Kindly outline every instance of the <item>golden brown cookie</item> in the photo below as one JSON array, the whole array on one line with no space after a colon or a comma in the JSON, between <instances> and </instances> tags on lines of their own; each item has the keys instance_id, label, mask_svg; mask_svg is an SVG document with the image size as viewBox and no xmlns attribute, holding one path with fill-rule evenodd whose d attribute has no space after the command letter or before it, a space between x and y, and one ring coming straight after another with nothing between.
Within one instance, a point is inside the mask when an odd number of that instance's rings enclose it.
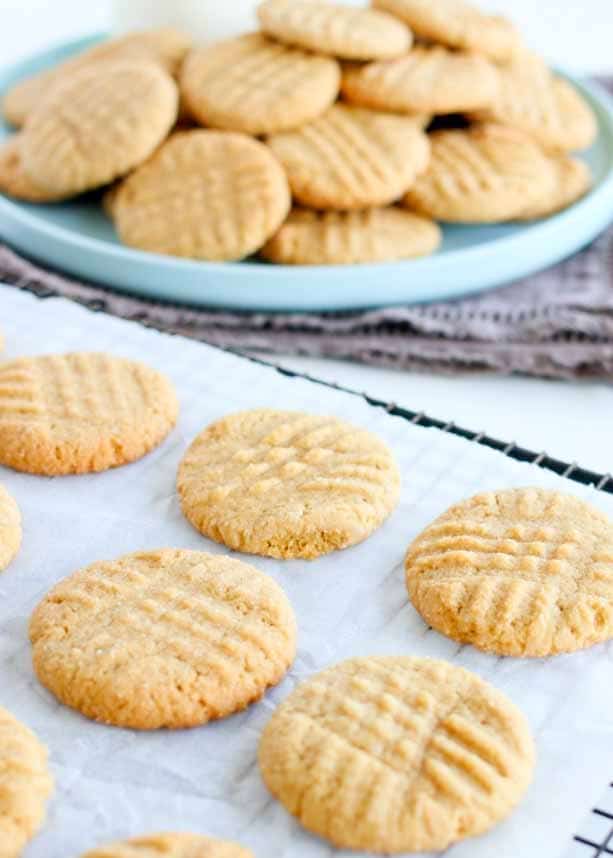
<instances>
[{"instance_id":1,"label":"golden brown cookie","mask_svg":"<svg viewBox=\"0 0 613 858\"><path fill-rule=\"evenodd\" d=\"M373 6L397 16L406 23L417 37L428 42L439 43L455 49L465 50L486 56L496 61L509 61L521 48L521 40L519 34L511 22L502 16L488 15L463 0L372 0Z\"/></svg>"},{"instance_id":2,"label":"golden brown cookie","mask_svg":"<svg viewBox=\"0 0 613 858\"><path fill-rule=\"evenodd\" d=\"M99 722L136 729L183 728L207 723L246 708L282 679L295 656L296 626L293 610L280 587L270 577L235 559L193 551L167 549L127 555L111 562L97 562L57 584L35 610L30 623L34 670L42 684L64 704Z\"/></svg>"},{"instance_id":3,"label":"golden brown cookie","mask_svg":"<svg viewBox=\"0 0 613 858\"><path fill-rule=\"evenodd\" d=\"M547 204L556 196L556 175L553 163L531 138L515 129L484 123L465 130L438 131L430 135L432 154L428 170L419 177L404 198L404 202L410 209L440 221L474 223L500 222L516 218L529 207Z\"/></svg>"},{"instance_id":4,"label":"golden brown cookie","mask_svg":"<svg viewBox=\"0 0 613 858\"><path fill-rule=\"evenodd\" d=\"M589 167L585 162L565 155L551 156L557 178L555 193L540 204L524 210L517 220L530 220L547 217L567 208L583 197L590 189L592 185L592 175Z\"/></svg>"},{"instance_id":5,"label":"golden brown cookie","mask_svg":"<svg viewBox=\"0 0 613 858\"><path fill-rule=\"evenodd\" d=\"M176 75L192 41L186 34L172 28L160 28L132 33L128 35L100 43L57 66L20 81L8 90L2 101L2 111L6 120L15 127L22 127L31 113L39 106L50 91L57 84L67 80L81 68L107 60L127 59L155 61L172 75Z\"/></svg>"},{"instance_id":6,"label":"golden brown cookie","mask_svg":"<svg viewBox=\"0 0 613 858\"><path fill-rule=\"evenodd\" d=\"M478 676L446 662L407 657L354 658L331 667L302 684L276 709L262 736L259 751L260 772L271 793L308 829L339 847L385 853L442 851L454 842L486 831L510 813L529 785L534 765L534 745L526 720L509 699Z\"/></svg>"},{"instance_id":7,"label":"golden brown cookie","mask_svg":"<svg viewBox=\"0 0 613 858\"><path fill-rule=\"evenodd\" d=\"M497 68L498 86L497 95L487 107L474 113L474 119L498 122L515 127L529 134L545 148L563 151L583 150L592 145L598 133L597 120L590 106L576 89L567 81L551 73L539 58L526 53L515 62Z\"/></svg>"},{"instance_id":8,"label":"golden brown cookie","mask_svg":"<svg viewBox=\"0 0 613 858\"><path fill-rule=\"evenodd\" d=\"M613 637L613 523L606 515L575 497L544 489L528 488L485 493L456 504L422 532L409 549L405 561L407 585L413 604L432 627L455 640L501 655L544 656L580 649Z\"/></svg>"},{"instance_id":9,"label":"golden brown cookie","mask_svg":"<svg viewBox=\"0 0 613 858\"><path fill-rule=\"evenodd\" d=\"M53 788L53 781L47 766L47 751L34 734L7 711L0 706L0 853L3 858L19 858L26 845L40 828L44 820L46 804Z\"/></svg>"},{"instance_id":10,"label":"golden brown cookie","mask_svg":"<svg viewBox=\"0 0 613 858\"><path fill-rule=\"evenodd\" d=\"M272 262L295 265L327 265L383 262L427 255L435 251L441 243L441 233L439 227L432 221L395 207L351 212L316 212L305 209L294 209L279 231L263 248L262 256Z\"/></svg>"},{"instance_id":11,"label":"golden brown cookie","mask_svg":"<svg viewBox=\"0 0 613 858\"><path fill-rule=\"evenodd\" d=\"M164 833L130 839L94 849L84 854L81 858L162 858L231 858L253 858L252 852L233 842L217 840L199 835L183 833Z\"/></svg>"},{"instance_id":12,"label":"golden brown cookie","mask_svg":"<svg viewBox=\"0 0 613 858\"><path fill-rule=\"evenodd\" d=\"M398 502L400 482L397 466L387 446L374 435L335 418L301 413L261 409L233 414L210 425L194 440L180 464L177 485L184 515L202 534L235 550L279 558L314 558L363 541L386 519Z\"/></svg>"},{"instance_id":13,"label":"golden brown cookie","mask_svg":"<svg viewBox=\"0 0 613 858\"><path fill-rule=\"evenodd\" d=\"M181 77L181 93L187 110L205 126L257 135L268 134L295 128L323 113L336 100L340 85L340 66L335 60L279 44L258 33L252 33L193 51L185 61Z\"/></svg>"},{"instance_id":14,"label":"golden brown cookie","mask_svg":"<svg viewBox=\"0 0 613 858\"><path fill-rule=\"evenodd\" d=\"M0 144L0 193L28 202L37 203L45 203L61 200L62 196L55 195L48 191L35 185L23 169L21 150L22 133L19 133Z\"/></svg>"},{"instance_id":15,"label":"golden brown cookie","mask_svg":"<svg viewBox=\"0 0 613 858\"><path fill-rule=\"evenodd\" d=\"M263 31L269 36L283 43L349 60L361 60L390 59L408 53L412 43L412 35L408 27L396 18L385 13L372 9L349 7L328 2L324 0L265 0L258 8L258 17Z\"/></svg>"},{"instance_id":16,"label":"golden brown cookie","mask_svg":"<svg viewBox=\"0 0 613 858\"><path fill-rule=\"evenodd\" d=\"M370 63L363 65L348 65L343 72L342 91L346 100L354 104L374 109L408 113L425 113L444 114L471 111L488 105L496 94L497 78L494 68L484 57L466 52L451 51L439 46L418 46L404 57L391 61Z\"/></svg>"},{"instance_id":17,"label":"golden brown cookie","mask_svg":"<svg viewBox=\"0 0 613 858\"><path fill-rule=\"evenodd\" d=\"M5 488L0 484L0 571L6 569L16 555L21 544L22 535L21 514L16 502Z\"/></svg>"},{"instance_id":18,"label":"golden brown cookie","mask_svg":"<svg viewBox=\"0 0 613 858\"><path fill-rule=\"evenodd\" d=\"M337 103L321 117L295 131L272 135L268 143L286 171L293 195L300 204L314 208L348 210L384 206L400 198L427 166L429 157L429 143L417 122L410 118L366 110Z\"/></svg>"},{"instance_id":19,"label":"golden brown cookie","mask_svg":"<svg viewBox=\"0 0 613 858\"><path fill-rule=\"evenodd\" d=\"M143 62L111 61L81 69L52 90L28 122L21 143L23 169L35 185L58 195L75 195L108 183L142 163L165 138L177 119L178 93L172 78L156 64Z\"/></svg>"},{"instance_id":20,"label":"golden brown cookie","mask_svg":"<svg viewBox=\"0 0 613 858\"><path fill-rule=\"evenodd\" d=\"M177 419L178 405L174 389L164 376L144 364L100 353L71 353L13 360L0 365L0 463L20 471L48 475L74 474L101 471L130 462L141 457L159 444L171 430Z\"/></svg>"},{"instance_id":21,"label":"golden brown cookie","mask_svg":"<svg viewBox=\"0 0 613 858\"><path fill-rule=\"evenodd\" d=\"M130 175L107 199L106 207L113 218L120 237L125 244L147 251L216 261L240 259L258 250L277 230L288 213L291 202L287 179L278 162L265 145L244 135L227 132L197 130L174 134L149 161Z\"/></svg>"}]
</instances>

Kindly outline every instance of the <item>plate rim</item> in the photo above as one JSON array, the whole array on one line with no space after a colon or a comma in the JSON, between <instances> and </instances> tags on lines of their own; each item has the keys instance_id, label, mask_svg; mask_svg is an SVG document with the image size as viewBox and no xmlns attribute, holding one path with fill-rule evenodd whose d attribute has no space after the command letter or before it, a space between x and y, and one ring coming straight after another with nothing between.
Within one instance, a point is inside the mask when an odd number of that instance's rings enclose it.
<instances>
[{"instance_id":1,"label":"plate rim","mask_svg":"<svg viewBox=\"0 0 613 858\"><path fill-rule=\"evenodd\" d=\"M87 251L98 255L102 265L109 260L157 267L160 272L199 276L205 281L208 275L227 275L235 289L242 280L249 291L264 284L275 291L299 272L302 279L309 279L309 288L325 291L331 284L349 278L362 284L377 275L381 276L401 270L409 277L427 276L434 268L454 270L458 267L485 265L500 254L512 254L523 246L528 236L532 242L546 243L550 238L565 230L584 212L599 211L610 196L613 200L613 96L597 81L583 79L565 70L555 69L586 97L596 111L606 140L610 141L607 173L586 196L564 211L523 226L518 232L472 246L447 251L443 254L413 259L345 265L272 265L260 262L213 262L187 259L143 251L111 243L103 239L80 235L69 228L40 219L36 209L32 211L0 194L0 216L9 218L21 228L64 245L67 252ZM45 68L58 53L69 55L106 37L104 33L96 33L85 37L60 43L0 70L0 93L14 81L38 68ZM175 284L176 301L190 301L182 284ZM499 285L493 282L491 287L475 287L473 294ZM113 286L121 291L136 291L126 286ZM599 216L605 229L607 221L605 212ZM470 294L470 290L463 290L457 297ZM352 306L368 306L361 301ZM613 221L613 204L609 217ZM440 296L434 296L429 300L440 300ZM405 301L421 300L409 297ZM8 128L4 122L0 128Z\"/></svg>"}]
</instances>

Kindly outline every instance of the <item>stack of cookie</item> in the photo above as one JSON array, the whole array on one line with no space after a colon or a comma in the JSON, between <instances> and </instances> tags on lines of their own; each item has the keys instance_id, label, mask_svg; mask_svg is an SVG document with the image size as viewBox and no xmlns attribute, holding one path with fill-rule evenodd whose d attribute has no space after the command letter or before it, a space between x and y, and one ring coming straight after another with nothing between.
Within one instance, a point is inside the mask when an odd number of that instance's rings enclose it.
<instances>
[{"instance_id":1,"label":"stack of cookie","mask_svg":"<svg viewBox=\"0 0 613 858\"><path fill-rule=\"evenodd\" d=\"M46 202L65 199L119 180L104 200L122 242L145 251L213 261L238 260L257 253L271 262L290 264L338 264L391 260L430 254L441 244L438 222L492 223L545 217L572 204L591 187L589 167L568 153L589 147L597 135L596 119L578 92L527 49L511 23L457 0L372 0L373 8L338 6L323 0L265 0L258 9L262 31L190 51L188 39L170 29L137 34L96 47L58 68L16 85L4 98L4 116L23 130L0 150L0 190L23 200Z\"/></svg>"}]
</instances>

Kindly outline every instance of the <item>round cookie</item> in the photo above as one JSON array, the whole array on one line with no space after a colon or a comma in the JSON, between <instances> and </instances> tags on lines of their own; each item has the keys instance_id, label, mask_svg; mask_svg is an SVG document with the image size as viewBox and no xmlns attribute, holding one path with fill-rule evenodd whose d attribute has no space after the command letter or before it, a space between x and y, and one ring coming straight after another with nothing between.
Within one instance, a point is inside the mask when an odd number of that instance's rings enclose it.
<instances>
[{"instance_id":1,"label":"round cookie","mask_svg":"<svg viewBox=\"0 0 613 858\"><path fill-rule=\"evenodd\" d=\"M296 265L322 265L353 264L402 259L427 255L435 251L441 243L441 233L437 224L432 221L394 207L351 212L316 212L304 209L294 209L279 231L262 249L262 256L272 262Z\"/></svg>"},{"instance_id":2,"label":"round cookie","mask_svg":"<svg viewBox=\"0 0 613 858\"><path fill-rule=\"evenodd\" d=\"M488 15L463 0L372 0L372 6L395 15L406 23L420 40L442 44L454 49L458 49L484 55L495 61L505 62L511 59L521 48L521 40L519 34L511 22L502 16Z\"/></svg>"},{"instance_id":3,"label":"round cookie","mask_svg":"<svg viewBox=\"0 0 613 858\"><path fill-rule=\"evenodd\" d=\"M29 120L21 144L23 168L33 183L55 195L71 196L104 185L125 174L145 160L167 135L176 120L178 108L178 92L172 78L156 64L143 62L111 61L79 69L68 80L53 88Z\"/></svg>"},{"instance_id":4,"label":"round cookie","mask_svg":"<svg viewBox=\"0 0 613 858\"><path fill-rule=\"evenodd\" d=\"M16 502L4 487L0 484L0 571L6 569L17 553L21 544L22 537L21 514Z\"/></svg>"},{"instance_id":5,"label":"round cookie","mask_svg":"<svg viewBox=\"0 0 613 858\"><path fill-rule=\"evenodd\" d=\"M340 848L386 853L440 852L456 841L485 832L509 814L529 785L534 765L534 745L524 716L503 694L472 673L445 662L411 657L370 657L341 662L303 683L277 708L262 735L259 750L260 770L268 789L306 828Z\"/></svg>"},{"instance_id":6,"label":"round cookie","mask_svg":"<svg viewBox=\"0 0 613 858\"><path fill-rule=\"evenodd\" d=\"M134 172L111 194L106 203L123 243L146 251L216 261L240 259L258 250L278 229L288 213L291 203L287 179L278 162L265 145L244 135L217 131L196 130L174 134L148 162Z\"/></svg>"},{"instance_id":7,"label":"round cookie","mask_svg":"<svg viewBox=\"0 0 613 858\"><path fill-rule=\"evenodd\" d=\"M165 833L134 838L94 849L84 854L81 858L158 858L162 855L166 858L253 858L252 852L233 842L217 840L199 835L183 833Z\"/></svg>"},{"instance_id":8,"label":"round cookie","mask_svg":"<svg viewBox=\"0 0 613 858\"><path fill-rule=\"evenodd\" d=\"M514 129L491 124L473 126L465 130L445 130L430 134L432 156L428 170L420 176L405 196L404 201L408 208L431 218L446 222L483 223L506 221L517 218L525 209L546 204L556 196L556 174L552 162L530 137Z\"/></svg>"},{"instance_id":9,"label":"round cookie","mask_svg":"<svg viewBox=\"0 0 613 858\"><path fill-rule=\"evenodd\" d=\"M552 74L540 59L526 53L518 61L496 69L498 80L497 95L487 107L474 113L475 120L499 122L522 130L533 137L539 144L548 149L567 151L583 150L592 145L598 133L597 120L590 106L575 88L565 80Z\"/></svg>"},{"instance_id":10,"label":"round cookie","mask_svg":"<svg viewBox=\"0 0 613 858\"><path fill-rule=\"evenodd\" d=\"M177 419L178 405L174 389L164 376L143 364L100 353L72 353L19 359L0 364L0 464L25 472L47 475L77 474L104 470L130 462L141 457L159 444L171 430Z\"/></svg>"},{"instance_id":11,"label":"round cookie","mask_svg":"<svg viewBox=\"0 0 613 858\"><path fill-rule=\"evenodd\" d=\"M413 605L433 628L454 639L500 655L541 657L576 650L613 638L613 522L604 514L575 497L544 489L528 488L485 493L456 504L425 529L409 548L405 562L407 586Z\"/></svg>"},{"instance_id":12,"label":"round cookie","mask_svg":"<svg viewBox=\"0 0 613 858\"><path fill-rule=\"evenodd\" d=\"M172 28L161 28L135 32L119 38L105 41L52 68L18 82L7 91L2 101L2 111L8 123L21 128L28 118L52 89L58 84L69 79L79 69L107 60L128 59L153 61L162 66L168 73L175 76L192 42L187 35Z\"/></svg>"},{"instance_id":13,"label":"round cookie","mask_svg":"<svg viewBox=\"0 0 613 858\"><path fill-rule=\"evenodd\" d=\"M340 66L335 60L279 44L258 33L252 33L193 51L185 61L180 79L182 96L186 109L202 124L210 127L256 135L268 134L295 128L319 116L336 100L340 86Z\"/></svg>"},{"instance_id":14,"label":"round cookie","mask_svg":"<svg viewBox=\"0 0 613 858\"><path fill-rule=\"evenodd\" d=\"M35 609L30 624L34 669L41 683L63 703L90 718L108 724L142 730L191 727L222 718L247 707L283 678L296 653L296 625L292 608L280 587L270 577L235 559L195 551L166 549L128 555L111 562L96 562L59 583Z\"/></svg>"},{"instance_id":15,"label":"round cookie","mask_svg":"<svg viewBox=\"0 0 613 858\"><path fill-rule=\"evenodd\" d=\"M283 43L349 60L361 60L390 59L407 54L412 44L412 35L409 29L397 18L373 9L348 7L327 2L323 0L267 0L258 7L258 16L263 32Z\"/></svg>"},{"instance_id":16,"label":"round cookie","mask_svg":"<svg viewBox=\"0 0 613 858\"><path fill-rule=\"evenodd\" d=\"M385 110L411 114L421 112L437 114L461 113L487 106L495 96L498 78L493 67L484 57L466 52L451 51L439 46L416 46L407 56L391 61L347 66L343 72L342 91L346 100L356 105L379 110Z\"/></svg>"},{"instance_id":17,"label":"round cookie","mask_svg":"<svg viewBox=\"0 0 613 858\"><path fill-rule=\"evenodd\" d=\"M579 200L589 191L592 185L592 175L589 167L585 162L565 155L552 156L553 163L557 178L555 191L552 197L523 211L517 220L530 220L547 217L565 209Z\"/></svg>"},{"instance_id":18,"label":"round cookie","mask_svg":"<svg viewBox=\"0 0 613 858\"><path fill-rule=\"evenodd\" d=\"M420 120L372 111L336 103L321 117L295 131L270 136L268 143L286 171L293 195L300 204L311 208L350 210L388 205L401 197L411 186L418 175L426 169L429 157L428 139L419 126Z\"/></svg>"},{"instance_id":19,"label":"round cookie","mask_svg":"<svg viewBox=\"0 0 613 858\"><path fill-rule=\"evenodd\" d=\"M387 446L374 435L335 418L295 412L261 409L233 414L210 425L192 442L179 467L177 485L183 511L194 527L206 536L235 550L279 558L314 558L363 541L386 519L398 502L400 482L397 466Z\"/></svg>"},{"instance_id":20,"label":"round cookie","mask_svg":"<svg viewBox=\"0 0 613 858\"><path fill-rule=\"evenodd\" d=\"M37 203L53 202L62 199L63 195L57 195L35 185L23 169L21 150L22 133L18 133L0 145L0 193L28 202Z\"/></svg>"},{"instance_id":21,"label":"round cookie","mask_svg":"<svg viewBox=\"0 0 613 858\"><path fill-rule=\"evenodd\" d=\"M40 828L44 820L46 804L53 788L53 781L47 766L47 751L31 731L0 706L0 845L2 858L19 858L26 845Z\"/></svg>"}]
</instances>

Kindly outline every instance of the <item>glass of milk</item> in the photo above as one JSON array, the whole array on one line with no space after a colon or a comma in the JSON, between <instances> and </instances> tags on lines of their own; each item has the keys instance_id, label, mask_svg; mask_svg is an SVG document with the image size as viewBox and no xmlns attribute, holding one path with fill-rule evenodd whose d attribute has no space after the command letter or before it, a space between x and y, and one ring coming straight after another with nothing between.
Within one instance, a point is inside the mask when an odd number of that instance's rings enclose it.
<instances>
[{"instance_id":1,"label":"glass of milk","mask_svg":"<svg viewBox=\"0 0 613 858\"><path fill-rule=\"evenodd\" d=\"M207 44L257 29L256 9L260 0L113 0L113 26L116 33L124 33L131 30L144 29L165 26L174 26L191 34L197 43Z\"/></svg>"}]
</instances>

